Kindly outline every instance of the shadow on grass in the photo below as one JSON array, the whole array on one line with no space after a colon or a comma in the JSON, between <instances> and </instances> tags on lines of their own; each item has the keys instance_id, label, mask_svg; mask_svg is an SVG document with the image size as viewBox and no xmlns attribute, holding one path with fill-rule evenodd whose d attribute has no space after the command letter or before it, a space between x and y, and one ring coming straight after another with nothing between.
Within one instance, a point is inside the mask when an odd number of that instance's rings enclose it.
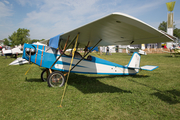
<instances>
[{"instance_id":1,"label":"shadow on grass","mask_svg":"<svg viewBox=\"0 0 180 120\"><path fill-rule=\"evenodd\" d=\"M122 93L132 93L132 92L128 90L124 90L107 84L105 84L99 81L98 78L109 78L107 79L113 78L118 76L98 76L90 77L83 75L75 74L71 74L68 82L68 85L74 86L75 87L80 91L85 94L94 93L113 93L117 92Z\"/></svg>"},{"instance_id":2,"label":"shadow on grass","mask_svg":"<svg viewBox=\"0 0 180 120\"><path fill-rule=\"evenodd\" d=\"M157 97L165 102L169 103L170 104L175 104L180 103L180 91L178 91L174 89L175 90L170 90L158 92L151 94L152 95L158 96Z\"/></svg>"},{"instance_id":3,"label":"shadow on grass","mask_svg":"<svg viewBox=\"0 0 180 120\"><path fill-rule=\"evenodd\" d=\"M149 75L131 75L132 78L144 78L151 77Z\"/></svg>"},{"instance_id":4,"label":"shadow on grass","mask_svg":"<svg viewBox=\"0 0 180 120\"><path fill-rule=\"evenodd\" d=\"M88 77L88 76L81 74L77 74L71 73L69 78L68 85L74 86L75 87L83 93L85 94L94 93L113 93L117 92L122 93L132 93L132 92L128 90L124 90L113 86L109 85L103 83L98 80L99 78L101 79L105 78L109 79L117 77L124 78L122 77L127 77L129 76L121 75L123 76L117 75L111 75L93 76ZM32 79L34 78L28 79L26 76L25 81L30 82L42 82L41 78L37 79L38 78ZM130 77L137 78L141 78L148 77L150 76L138 75L133 75Z\"/></svg>"},{"instance_id":5,"label":"shadow on grass","mask_svg":"<svg viewBox=\"0 0 180 120\"><path fill-rule=\"evenodd\" d=\"M164 55L164 57L172 58L176 58L180 57L180 54L174 56L170 54L168 55Z\"/></svg>"},{"instance_id":6,"label":"shadow on grass","mask_svg":"<svg viewBox=\"0 0 180 120\"><path fill-rule=\"evenodd\" d=\"M42 78L32 78L28 79L26 76L25 81L28 82L44 82L40 79Z\"/></svg>"},{"instance_id":7,"label":"shadow on grass","mask_svg":"<svg viewBox=\"0 0 180 120\"><path fill-rule=\"evenodd\" d=\"M152 94L150 95L153 95L157 97L163 101L168 103L171 104L175 104L180 103L180 91L178 91L174 89L175 90L170 90L162 91L153 87L147 85L142 83L140 83L134 80L129 79L129 81L142 85L147 87L153 90L159 91Z\"/></svg>"}]
</instances>

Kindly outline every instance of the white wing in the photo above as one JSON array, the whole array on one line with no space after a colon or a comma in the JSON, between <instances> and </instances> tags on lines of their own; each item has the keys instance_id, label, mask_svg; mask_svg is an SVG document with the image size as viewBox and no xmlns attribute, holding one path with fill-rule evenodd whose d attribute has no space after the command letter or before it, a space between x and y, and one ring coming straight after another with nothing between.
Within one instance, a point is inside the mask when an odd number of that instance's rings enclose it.
<instances>
[{"instance_id":1,"label":"white wing","mask_svg":"<svg viewBox=\"0 0 180 120\"><path fill-rule=\"evenodd\" d=\"M112 14L85 25L69 32L60 35L61 40L62 38L63 43L65 43L68 37L69 36L70 36L69 40L71 40L76 36L79 31L80 35L78 41L80 44L87 45L88 41L90 41L90 46L92 46L97 43L98 40L102 39L102 41L98 44L103 46L108 45L123 45L136 44L151 43L155 43L172 41L174 39L173 38L162 32L143 22L131 16L125 14L119 13L112 13Z\"/></svg>"}]
</instances>

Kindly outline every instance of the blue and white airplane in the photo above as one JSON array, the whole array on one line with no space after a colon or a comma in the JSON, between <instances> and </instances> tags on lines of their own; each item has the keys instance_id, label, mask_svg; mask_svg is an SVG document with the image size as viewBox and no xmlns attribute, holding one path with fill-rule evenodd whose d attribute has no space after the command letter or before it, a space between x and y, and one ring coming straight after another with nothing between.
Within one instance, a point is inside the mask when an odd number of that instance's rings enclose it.
<instances>
[{"instance_id":1,"label":"blue and white airplane","mask_svg":"<svg viewBox=\"0 0 180 120\"><path fill-rule=\"evenodd\" d=\"M133 55L128 65L124 66L102 59L92 56L88 55L95 46L101 46L125 44L125 45L130 44L155 43L160 42L173 41L173 38L171 38L167 35L154 28L143 22L131 16L125 14L119 13L114 13L105 17L85 25L69 32L56 36L52 38L47 42L48 46L28 44L24 44L23 57L25 59L36 64L37 65L46 68L41 75L49 71L50 73L47 77L48 87L62 87L65 82L64 72L69 72L87 74L93 74L116 75L134 75L138 73L140 69L147 70L151 71L157 68L159 66L154 66L148 65L140 67L140 59L141 57L136 51ZM72 52L74 52L74 58L72 62L72 55L66 55L65 51L70 48L74 48ZM79 47L80 48L85 48L85 56L80 54L75 50ZM86 49L88 47L93 47L90 51L87 52ZM72 64L72 68L69 70L70 64ZM45 79L42 77L43 81Z\"/></svg>"}]
</instances>

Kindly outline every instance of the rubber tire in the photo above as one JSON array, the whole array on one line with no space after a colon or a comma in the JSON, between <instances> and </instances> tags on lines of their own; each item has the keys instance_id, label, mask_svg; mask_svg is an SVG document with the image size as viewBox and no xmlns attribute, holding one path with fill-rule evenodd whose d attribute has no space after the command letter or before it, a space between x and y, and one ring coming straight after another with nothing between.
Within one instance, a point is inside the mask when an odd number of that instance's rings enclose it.
<instances>
[{"instance_id":1,"label":"rubber tire","mask_svg":"<svg viewBox=\"0 0 180 120\"><path fill-rule=\"evenodd\" d=\"M45 82L47 81L47 77L45 80L43 76L46 72L46 69L44 69L41 74L41 79L44 83ZM53 70L52 71L53 73ZM50 74L50 73L49 72L49 74Z\"/></svg>"},{"instance_id":2,"label":"rubber tire","mask_svg":"<svg viewBox=\"0 0 180 120\"><path fill-rule=\"evenodd\" d=\"M51 73L48 77L47 82L49 87L62 87L64 85L66 80L63 73L58 71L55 71ZM60 75L61 76L61 80L62 80L61 84L57 86L54 86L52 83L52 77L55 75Z\"/></svg>"}]
</instances>

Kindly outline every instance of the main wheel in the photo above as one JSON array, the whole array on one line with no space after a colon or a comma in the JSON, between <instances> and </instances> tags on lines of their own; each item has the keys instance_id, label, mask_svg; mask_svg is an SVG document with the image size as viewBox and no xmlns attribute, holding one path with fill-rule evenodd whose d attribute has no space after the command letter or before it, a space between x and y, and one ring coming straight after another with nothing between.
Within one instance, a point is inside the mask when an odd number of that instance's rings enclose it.
<instances>
[{"instance_id":1,"label":"main wheel","mask_svg":"<svg viewBox=\"0 0 180 120\"><path fill-rule=\"evenodd\" d=\"M50 87L62 87L64 85L65 81L65 77L64 77L63 73L59 72L60 71L57 71L53 72L49 75L47 80L49 88Z\"/></svg>"},{"instance_id":2,"label":"main wheel","mask_svg":"<svg viewBox=\"0 0 180 120\"><path fill-rule=\"evenodd\" d=\"M41 80L44 82L46 82L48 77L50 73L48 69L46 73L46 69L44 69L41 74ZM53 70L52 69L52 71L53 71Z\"/></svg>"}]
</instances>

